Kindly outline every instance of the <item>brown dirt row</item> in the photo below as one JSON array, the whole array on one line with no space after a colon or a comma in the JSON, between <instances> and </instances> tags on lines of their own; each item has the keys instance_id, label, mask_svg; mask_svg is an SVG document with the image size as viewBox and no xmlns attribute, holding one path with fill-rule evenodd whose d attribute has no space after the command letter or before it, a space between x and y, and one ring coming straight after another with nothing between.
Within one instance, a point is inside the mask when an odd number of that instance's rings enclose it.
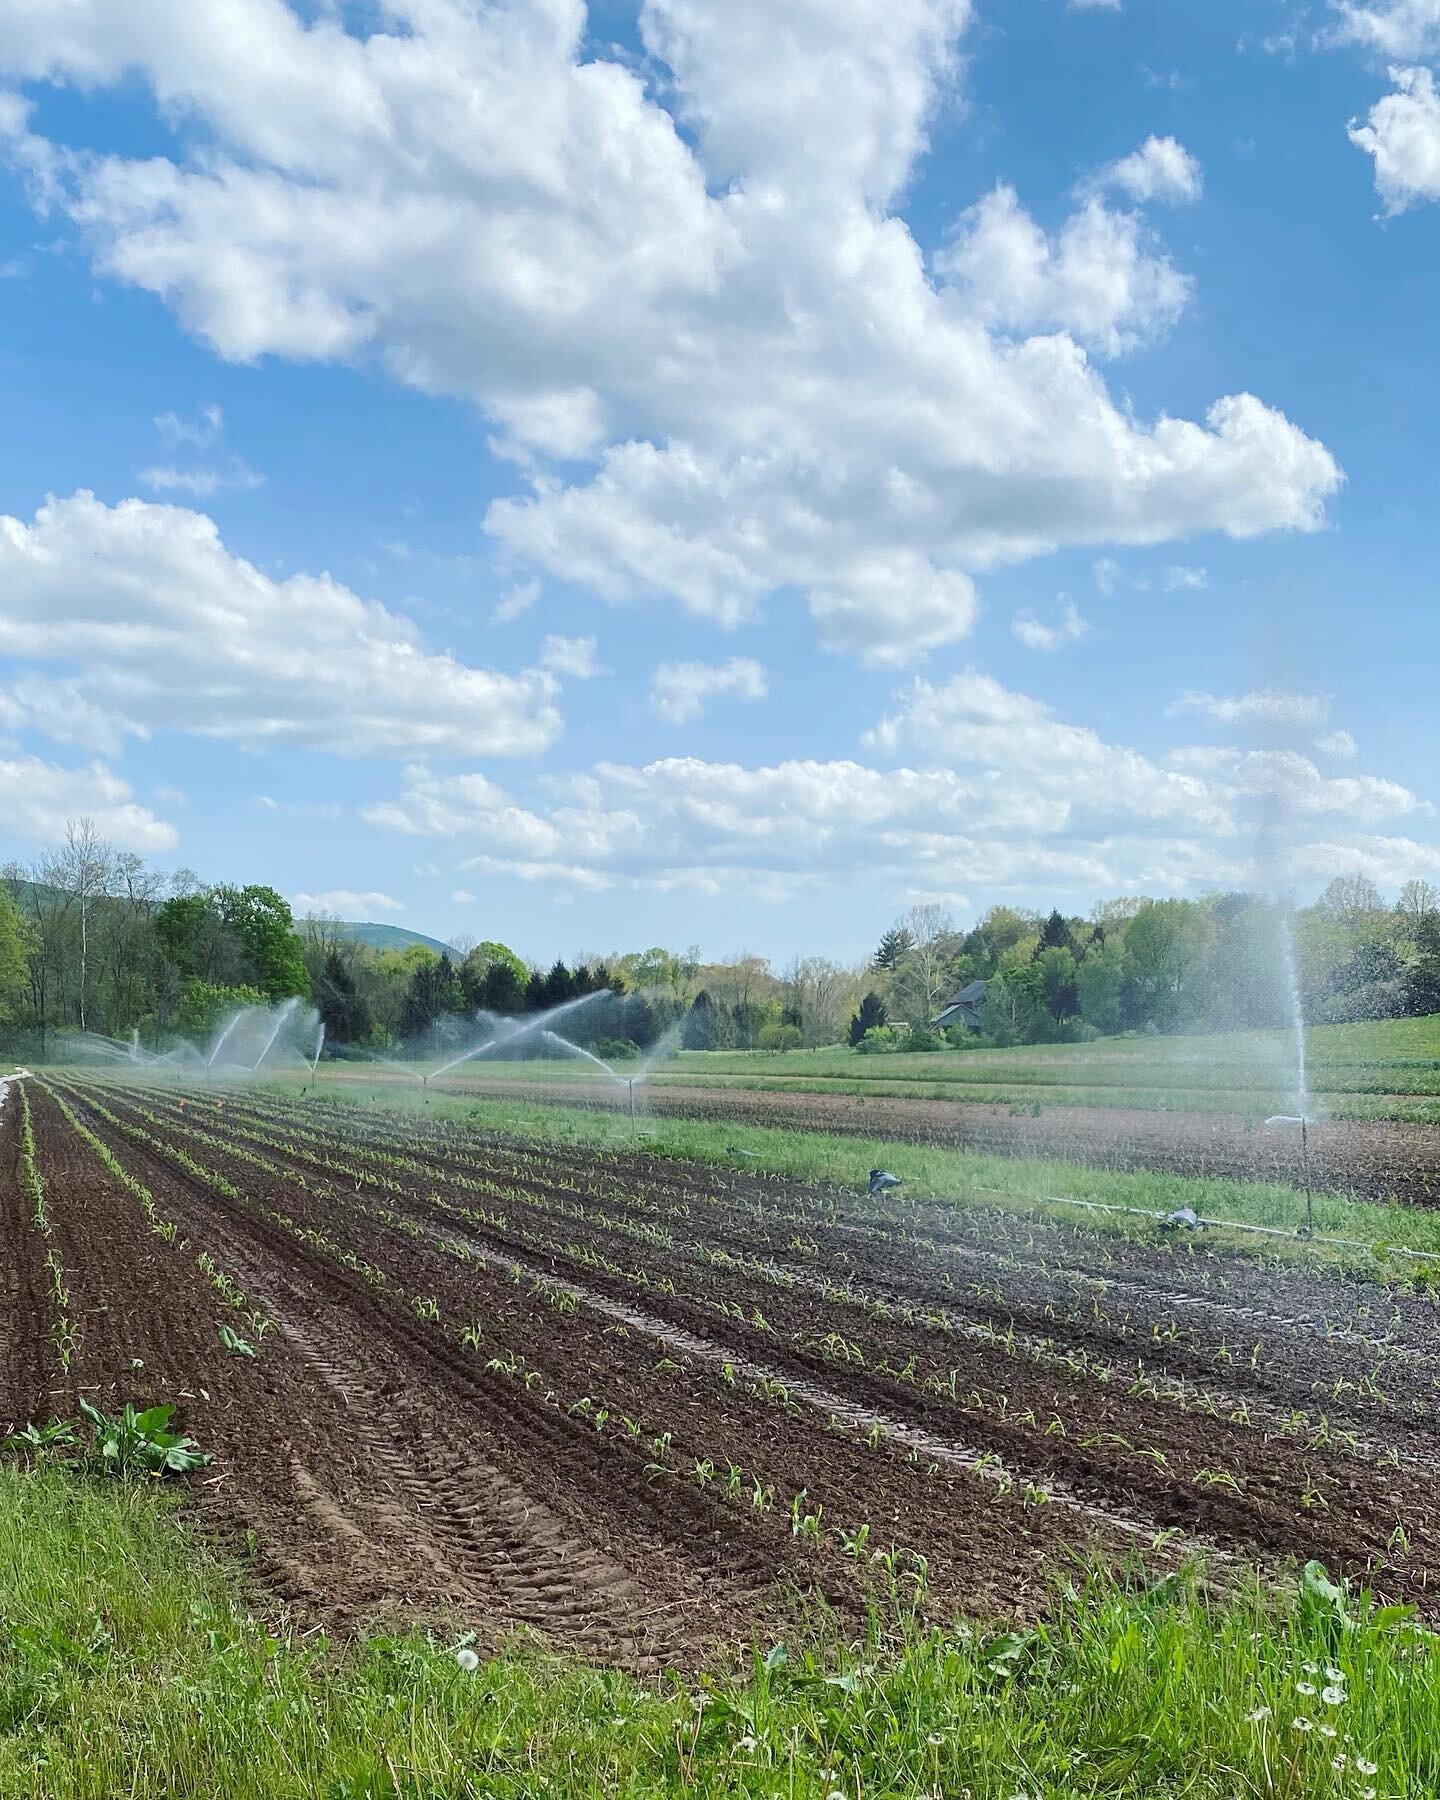
<instances>
[{"instance_id":1,"label":"brown dirt row","mask_svg":"<svg viewBox=\"0 0 1440 1800\"><path fill-rule=\"evenodd\" d=\"M31 1203L21 1190L19 1096L13 1087L0 1113L0 1437L45 1410L59 1372L59 1360L51 1339L54 1309L44 1265L45 1248L33 1220Z\"/></svg>"},{"instance_id":2,"label":"brown dirt row","mask_svg":"<svg viewBox=\"0 0 1440 1800\"><path fill-rule=\"evenodd\" d=\"M839 1389L855 1404L942 1433L963 1429L967 1441L1045 1478L1055 1478L1113 1511L1180 1525L1243 1548L1289 1548L1352 1567L1382 1559L1397 1524L1403 1523L1411 1544L1405 1569L1393 1571L1398 1588L1424 1591L1433 1581L1437 1548L1428 1535L1436 1494L1424 1473L1378 1469L1367 1463L1307 1450L1288 1439L1097 1390L1067 1371L1039 1370L990 1346L945 1340L944 1350L962 1396L976 1390L974 1404L920 1393L871 1367L881 1356L897 1368L910 1356L932 1359L935 1339L899 1324L870 1328L866 1368L839 1367L805 1347L836 1326L834 1306L806 1293L783 1294L731 1269L716 1286L757 1303L789 1330L763 1333L739 1319L722 1321L687 1298L646 1291L644 1309L681 1330L737 1347L735 1354L764 1359L798 1381ZM345 1219L346 1239L373 1262L435 1255L360 1225L353 1211ZM556 1248L548 1259L551 1268L585 1288L634 1302L634 1290ZM1201 1469L1234 1475L1243 1491L1236 1495L1220 1484L1199 1492L1194 1478ZM438 1214L418 1189L409 1196L416 1211L453 1232L454 1220ZM498 1252L507 1243L504 1229L482 1234ZM443 1284L449 1272L427 1264L425 1279ZM589 1227L566 1220L565 1230L584 1239ZM700 1275L681 1266L677 1273L693 1289ZM1044 1423L1058 1416L1065 1435L1046 1433ZM237 1181L247 1165L236 1161L229 1170ZM1022 1414L1034 1415L1029 1425L1013 1422ZM201 1155L224 1164L213 1148Z\"/></svg>"},{"instance_id":3,"label":"brown dirt row","mask_svg":"<svg viewBox=\"0 0 1440 1800\"><path fill-rule=\"evenodd\" d=\"M816 1580L842 1602L859 1603L852 1565L795 1551L787 1519L723 1506L679 1480L644 1481L637 1458L582 1418L558 1416L521 1388L477 1378L478 1362L406 1312L403 1300L374 1290L256 1216L265 1191L250 1169L245 1202L228 1201L94 1117L91 1123L170 1211L217 1249L220 1260L282 1318L283 1342L312 1390L340 1395L349 1440L344 1459L322 1449L307 1458L306 1474L321 1493L291 1508L308 1525L329 1519L342 1539L361 1533L354 1553L371 1573L359 1605L386 1576L387 1540L349 1502L350 1488L336 1479L339 1460L359 1492L389 1494L406 1520L425 1492L434 1514L406 1558L391 1557L388 1575L412 1593L416 1556L450 1577L439 1596L472 1609L483 1599L493 1626L493 1572L456 1554L452 1511L474 1523L502 1480L527 1520L565 1515L572 1582L602 1555L645 1591L645 1603L620 1604L636 1591L611 1580L606 1614L577 1630L567 1608L549 1605L532 1621L588 1648L633 1661L700 1641L726 1617L754 1618L784 1578ZM915 1471L916 1505L932 1508L923 1530L940 1548L953 1532L962 1547L949 1597L1012 1606L1033 1582L1039 1557L1059 1554L1066 1535L1058 1524L1030 1509L994 1507L974 1483L937 1483L928 1497ZM593 1333L582 1350L587 1378L629 1377L632 1392L657 1399L646 1361ZM795 1421L752 1406L732 1429L738 1454L757 1455L756 1422L801 1466L818 1465L820 1445L795 1447ZM251 1487L245 1444L222 1443L230 1491ZM552 1346L553 1332L527 1346L538 1363ZM355 1222L332 1204L327 1223L333 1231ZM279 1443L294 1441L282 1418L267 1422ZM450 1280L472 1288L471 1271L456 1269ZM432 1278L442 1303L462 1302ZM282 1190L287 1208L299 1218L294 1192ZM428 1465L463 1455L460 1469ZM257 1368L271 1365L273 1334ZM417 1591L435 1595L434 1576ZM871 1520L878 1543L885 1520Z\"/></svg>"},{"instance_id":4,"label":"brown dirt row","mask_svg":"<svg viewBox=\"0 0 1440 1800\"><path fill-rule=\"evenodd\" d=\"M886 1203L912 1227L901 1234L873 1203L839 1195L805 1211L804 1194L790 1195L777 1215L773 1182L760 1200L745 1201L742 1191L758 1179L711 1171L717 1190L707 1198L692 1187L684 1206L653 1209L694 1248L720 1247L773 1261L804 1285L848 1283L864 1298L934 1310L982 1324L1002 1309L1019 1328L1135 1365L1144 1372L1272 1395L1290 1408L1319 1406L1339 1425L1350 1411L1378 1410L1385 1428L1394 1428L1397 1412L1414 1414L1427 1434L1440 1385L1440 1336L1434 1304L1351 1276L1315 1273L1233 1252L1108 1244L1067 1228L1031 1224L981 1208ZM570 1204L574 1167L565 1155L552 1159L561 1187L545 1181L546 1157L506 1155L495 1151L497 1165L511 1169L508 1206ZM592 1221L624 1229L628 1215L607 1205L606 1182L591 1180L585 1199ZM447 1155L454 1170L483 1167L484 1158L453 1146L426 1165L443 1181ZM313 1120L296 1125L298 1145L331 1146L343 1155L363 1155L361 1145L315 1136ZM1311 1344L1319 1331L1328 1344L1323 1373L1315 1370ZM802 1259L792 1225L798 1220L807 1235ZM230 1113L237 1128L257 1115ZM673 1189L675 1164L659 1170Z\"/></svg>"}]
</instances>

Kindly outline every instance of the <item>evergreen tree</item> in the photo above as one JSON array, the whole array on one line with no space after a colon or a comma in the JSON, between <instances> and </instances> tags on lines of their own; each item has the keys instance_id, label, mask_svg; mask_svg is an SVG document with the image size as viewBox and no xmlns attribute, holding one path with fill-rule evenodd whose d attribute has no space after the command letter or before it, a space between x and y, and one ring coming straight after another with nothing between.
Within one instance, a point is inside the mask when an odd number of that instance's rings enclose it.
<instances>
[{"instance_id":1,"label":"evergreen tree","mask_svg":"<svg viewBox=\"0 0 1440 1800\"><path fill-rule=\"evenodd\" d=\"M914 944L914 935L905 925L898 924L885 932L872 959L872 968L876 971L894 971Z\"/></svg>"},{"instance_id":2,"label":"evergreen tree","mask_svg":"<svg viewBox=\"0 0 1440 1800\"><path fill-rule=\"evenodd\" d=\"M868 1030L883 1027L886 1021L886 1009L879 995L872 991L865 994L856 1013L851 1019L848 1034L849 1044L853 1047L860 1043Z\"/></svg>"},{"instance_id":3,"label":"evergreen tree","mask_svg":"<svg viewBox=\"0 0 1440 1800\"><path fill-rule=\"evenodd\" d=\"M442 1016L455 1011L463 1004L463 996L447 954L417 967L408 984L401 1016L400 1031L403 1039L415 1041L420 1049L425 1047L421 1041L430 1037Z\"/></svg>"},{"instance_id":4,"label":"evergreen tree","mask_svg":"<svg viewBox=\"0 0 1440 1800\"><path fill-rule=\"evenodd\" d=\"M541 1008L550 1008L564 1003L577 995L575 980L567 966L562 959L557 958L544 978L540 990L541 997L540 1002Z\"/></svg>"},{"instance_id":5,"label":"evergreen tree","mask_svg":"<svg viewBox=\"0 0 1440 1800\"><path fill-rule=\"evenodd\" d=\"M495 960L488 965L474 990L474 1004L492 1013L508 1017L513 1016L525 1010L527 1002L527 978L522 964L517 968L513 961Z\"/></svg>"},{"instance_id":6,"label":"evergreen tree","mask_svg":"<svg viewBox=\"0 0 1440 1800\"><path fill-rule=\"evenodd\" d=\"M316 997L327 1041L332 1043L355 1044L364 1042L370 1035L373 1023L367 1003L357 990L356 984L336 949L332 947L327 956L322 976L316 988Z\"/></svg>"},{"instance_id":7,"label":"evergreen tree","mask_svg":"<svg viewBox=\"0 0 1440 1800\"><path fill-rule=\"evenodd\" d=\"M1058 909L1054 909L1044 923L1032 960L1039 960L1045 951L1053 949L1064 950L1074 954L1076 946L1070 925Z\"/></svg>"},{"instance_id":8,"label":"evergreen tree","mask_svg":"<svg viewBox=\"0 0 1440 1800\"><path fill-rule=\"evenodd\" d=\"M707 1050L713 1047L715 1031L715 1021L708 993L702 989L696 994L685 1020L682 1037L683 1047L688 1050Z\"/></svg>"}]
</instances>

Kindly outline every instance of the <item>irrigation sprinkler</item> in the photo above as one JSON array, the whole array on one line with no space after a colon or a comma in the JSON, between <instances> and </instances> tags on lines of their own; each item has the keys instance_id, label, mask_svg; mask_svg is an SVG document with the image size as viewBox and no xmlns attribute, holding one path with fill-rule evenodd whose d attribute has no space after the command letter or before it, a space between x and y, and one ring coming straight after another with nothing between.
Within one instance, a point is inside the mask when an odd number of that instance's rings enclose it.
<instances>
[{"instance_id":1,"label":"irrigation sprinkler","mask_svg":"<svg viewBox=\"0 0 1440 1800\"><path fill-rule=\"evenodd\" d=\"M1301 1135L1301 1163L1302 1185L1306 1201L1306 1220L1305 1235L1313 1237L1315 1233L1313 1190L1308 1154L1308 1118L1304 1115L1277 1115L1269 1116L1263 1123L1267 1126L1299 1124Z\"/></svg>"}]
</instances>

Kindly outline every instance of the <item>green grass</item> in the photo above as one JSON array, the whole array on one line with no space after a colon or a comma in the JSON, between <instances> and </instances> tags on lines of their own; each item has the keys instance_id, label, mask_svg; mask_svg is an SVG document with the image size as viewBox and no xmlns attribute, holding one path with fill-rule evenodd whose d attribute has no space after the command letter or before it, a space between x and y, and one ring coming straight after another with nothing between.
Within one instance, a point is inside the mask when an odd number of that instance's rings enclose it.
<instances>
[{"instance_id":1,"label":"green grass","mask_svg":"<svg viewBox=\"0 0 1440 1800\"><path fill-rule=\"evenodd\" d=\"M1286 1099L1293 1084L1294 1041L1288 1032L1255 1032L1171 1037L1124 1037L1082 1045L1023 1046L1011 1049L861 1056L843 1046L777 1055L751 1052L683 1053L658 1077L670 1082L731 1084L807 1091L942 1097L1008 1103L1040 1097L1052 1104L1235 1111L1260 1117ZM1332 1116L1440 1122L1440 1015L1419 1018L1312 1027L1306 1033L1311 1089Z\"/></svg>"},{"instance_id":2,"label":"green grass","mask_svg":"<svg viewBox=\"0 0 1440 1800\"><path fill-rule=\"evenodd\" d=\"M1159 1235L1156 1223L1122 1214L1103 1214L1063 1205L1066 1198L1164 1212L1189 1205L1201 1216L1295 1231L1306 1223L1306 1196L1293 1185L1211 1179L1148 1172L1123 1173L1059 1161L996 1156L886 1140L712 1121L640 1116L637 1136L626 1116L538 1102L431 1091L428 1097L415 1087L349 1086L340 1074L319 1083L324 1100L453 1120L462 1125L624 1150L638 1143L653 1154L778 1173L803 1181L863 1188L869 1168L882 1165L903 1178L908 1195L1023 1212L1119 1237L1153 1239ZM1318 1231L1376 1248L1400 1245L1440 1258L1440 1209L1407 1208L1317 1192L1313 1208ZM1254 1252L1337 1260L1404 1278L1415 1266L1284 1238L1264 1239L1216 1228L1202 1240ZM293 1097L291 1085L272 1082L268 1086Z\"/></svg>"},{"instance_id":3,"label":"green grass","mask_svg":"<svg viewBox=\"0 0 1440 1800\"><path fill-rule=\"evenodd\" d=\"M818 1616L783 1648L761 1645L739 1674L645 1684L521 1646L469 1673L454 1658L455 1643L415 1632L332 1645L260 1615L241 1580L198 1544L156 1483L91 1485L55 1465L0 1469L0 1792L17 1800L504 1800L526 1796L782 1796L784 1800L965 1794L976 1800L1112 1796L1120 1800L1233 1800L1233 1796L1432 1796L1440 1786L1440 1642L1399 1615L1351 1601L1347 1623L1331 1607L1252 1585L1219 1605L1184 1582L1158 1593L1093 1575L1062 1591L1041 1632L1012 1638L915 1626L848 1645Z\"/></svg>"},{"instance_id":4,"label":"green grass","mask_svg":"<svg viewBox=\"0 0 1440 1800\"><path fill-rule=\"evenodd\" d=\"M1034 1104L1167 1110L1231 1111L1256 1120L1293 1104L1294 1040L1286 1031L1253 1033L1113 1038L1086 1045L1023 1046L1011 1049L862 1056L843 1046L775 1054L756 1052L684 1052L661 1063L648 1078L658 1085L956 1100L1005 1105ZM1314 1027L1306 1032L1311 1088L1319 1112L1338 1118L1440 1124L1440 1014L1421 1018ZM459 1066L445 1077L447 1085L481 1091L490 1082L603 1084L605 1078L586 1061L562 1058L507 1063L487 1058ZM383 1064L347 1064L354 1079L395 1079ZM417 1079L442 1065L433 1061L412 1064Z\"/></svg>"}]
</instances>

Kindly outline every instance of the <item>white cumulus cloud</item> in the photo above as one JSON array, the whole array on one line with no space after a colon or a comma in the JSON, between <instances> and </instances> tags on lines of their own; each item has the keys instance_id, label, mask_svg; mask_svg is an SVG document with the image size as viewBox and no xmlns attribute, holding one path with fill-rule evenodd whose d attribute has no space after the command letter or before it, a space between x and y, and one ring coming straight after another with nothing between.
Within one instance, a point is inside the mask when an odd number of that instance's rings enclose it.
<instances>
[{"instance_id":1,"label":"white cumulus cloud","mask_svg":"<svg viewBox=\"0 0 1440 1800\"><path fill-rule=\"evenodd\" d=\"M1063 330L1112 355L1164 330L1177 319L1189 301L1193 285L1156 247L1151 233L1137 214L1109 211L1098 198L1090 197L1053 238L1046 235L1020 203L1014 189L1003 182L959 219L955 234L936 263L966 307L989 324L1006 331Z\"/></svg>"},{"instance_id":2,"label":"white cumulus cloud","mask_svg":"<svg viewBox=\"0 0 1440 1800\"><path fill-rule=\"evenodd\" d=\"M1181 694L1170 708L1172 713L1192 711L1203 712L1223 723L1253 723L1277 727L1303 728L1317 726L1328 717L1331 705L1330 696L1267 688L1236 695L1218 696L1192 690Z\"/></svg>"},{"instance_id":3,"label":"white cumulus cloud","mask_svg":"<svg viewBox=\"0 0 1440 1800\"><path fill-rule=\"evenodd\" d=\"M651 679L650 698L652 707L661 718L671 723L684 723L700 716L712 698L724 696L753 701L765 698L768 691L764 669L753 659L737 657L717 666L694 661L661 663L656 669Z\"/></svg>"},{"instance_id":4,"label":"white cumulus cloud","mask_svg":"<svg viewBox=\"0 0 1440 1800\"><path fill-rule=\"evenodd\" d=\"M1137 150L1107 166L1099 178L1103 184L1119 188L1139 203L1162 202L1185 204L1198 200L1203 190L1203 174L1200 163L1173 136L1161 137L1151 135Z\"/></svg>"},{"instance_id":5,"label":"white cumulus cloud","mask_svg":"<svg viewBox=\"0 0 1440 1800\"><path fill-rule=\"evenodd\" d=\"M1389 214L1399 214L1417 201L1440 201L1440 98L1431 69L1416 66L1390 69L1395 91L1379 100L1371 109L1365 124L1350 123L1350 140L1374 159L1376 189Z\"/></svg>"},{"instance_id":6,"label":"white cumulus cloud","mask_svg":"<svg viewBox=\"0 0 1440 1800\"><path fill-rule=\"evenodd\" d=\"M179 839L175 827L135 800L130 785L98 761L82 767L62 767L33 756L0 757L0 832L29 842L48 843L62 839L67 820L84 817L93 819L101 835L120 848L148 854L172 850Z\"/></svg>"},{"instance_id":7,"label":"white cumulus cloud","mask_svg":"<svg viewBox=\"0 0 1440 1800\"><path fill-rule=\"evenodd\" d=\"M1348 730L1337 729L1314 740L1314 748L1327 756L1340 760L1352 760L1359 754L1359 746L1355 738Z\"/></svg>"},{"instance_id":8,"label":"white cumulus cloud","mask_svg":"<svg viewBox=\"0 0 1440 1800\"><path fill-rule=\"evenodd\" d=\"M295 914L302 917L310 914L327 915L366 922L377 914L405 912L405 904L382 891L358 891L341 888L315 893L298 893L291 896L290 903Z\"/></svg>"},{"instance_id":9,"label":"white cumulus cloud","mask_svg":"<svg viewBox=\"0 0 1440 1800\"><path fill-rule=\"evenodd\" d=\"M1293 868L1304 875L1325 846L1346 845L1360 855L1378 824L1428 811L1410 790L1377 776L1326 778L1302 754L1186 745L1158 758L1113 741L975 670L942 683L914 682L896 694L894 709L866 738L873 759L790 760L762 766L674 755L641 766L603 761L586 771L540 777L530 798L516 797L477 772L451 775L418 764L407 770L399 793L365 810L376 827L450 841L462 854L461 868L562 893L616 890L720 895L737 891L778 903L842 882L913 894L954 891L956 870L984 870L986 892L1044 899L1056 891L1197 892L1260 880L1252 855L1257 824L1279 808L1297 824Z\"/></svg>"},{"instance_id":10,"label":"white cumulus cloud","mask_svg":"<svg viewBox=\"0 0 1440 1800\"><path fill-rule=\"evenodd\" d=\"M1058 619L1053 623L1047 623L1028 611L1018 612L1012 620L1011 631L1027 648L1044 652L1053 652L1087 635L1089 627L1070 596L1062 594L1058 598Z\"/></svg>"},{"instance_id":11,"label":"white cumulus cloud","mask_svg":"<svg viewBox=\"0 0 1440 1800\"><path fill-rule=\"evenodd\" d=\"M539 658L539 665L557 675L579 680L591 679L602 672L597 661L597 639L593 636L568 637L551 634L544 639Z\"/></svg>"},{"instance_id":12,"label":"white cumulus cloud","mask_svg":"<svg viewBox=\"0 0 1440 1800\"><path fill-rule=\"evenodd\" d=\"M1390 57L1411 58L1440 53L1440 0L1388 0L1381 5L1358 4L1348 0L1335 0L1338 19L1330 34L1333 40L1359 44Z\"/></svg>"},{"instance_id":13,"label":"white cumulus cloud","mask_svg":"<svg viewBox=\"0 0 1440 1800\"><path fill-rule=\"evenodd\" d=\"M656 81L591 44L582 0L405 0L388 28L362 26L371 9L291 6L280 0L67 1L59 8L0 0L0 75L88 90L144 81L181 147L141 158L57 143L23 100L0 103L0 133L39 204L70 223L100 274L151 291L220 355L376 362L409 386L474 400L515 465L517 492L492 504L487 527L517 559L617 601L655 597L725 624L754 616L773 594L799 594L827 647L894 666L965 637L974 620L974 573L1065 545L1160 544L1193 535L1315 528L1340 475L1325 448L1255 396L1222 395L1200 420L1141 416L1111 394L1081 345L1111 350L1165 328L1190 291L1138 221L1089 201L1052 242L1001 194L970 218L960 283L936 285L898 205L956 80L969 0L643 0L639 23Z\"/></svg>"},{"instance_id":14,"label":"white cumulus cloud","mask_svg":"<svg viewBox=\"0 0 1440 1800\"><path fill-rule=\"evenodd\" d=\"M522 755L545 750L560 733L553 675L542 669L502 675L426 649L410 623L322 574L275 579L227 550L212 519L186 508L129 500L110 508L84 491L42 505L32 523L0 515L0 655L45 667L0 694L0 716L68 740L111 749L125 735L174 729L251 746L304 746L354 755L411 753Z\"/></svg>"}]
</instances>

